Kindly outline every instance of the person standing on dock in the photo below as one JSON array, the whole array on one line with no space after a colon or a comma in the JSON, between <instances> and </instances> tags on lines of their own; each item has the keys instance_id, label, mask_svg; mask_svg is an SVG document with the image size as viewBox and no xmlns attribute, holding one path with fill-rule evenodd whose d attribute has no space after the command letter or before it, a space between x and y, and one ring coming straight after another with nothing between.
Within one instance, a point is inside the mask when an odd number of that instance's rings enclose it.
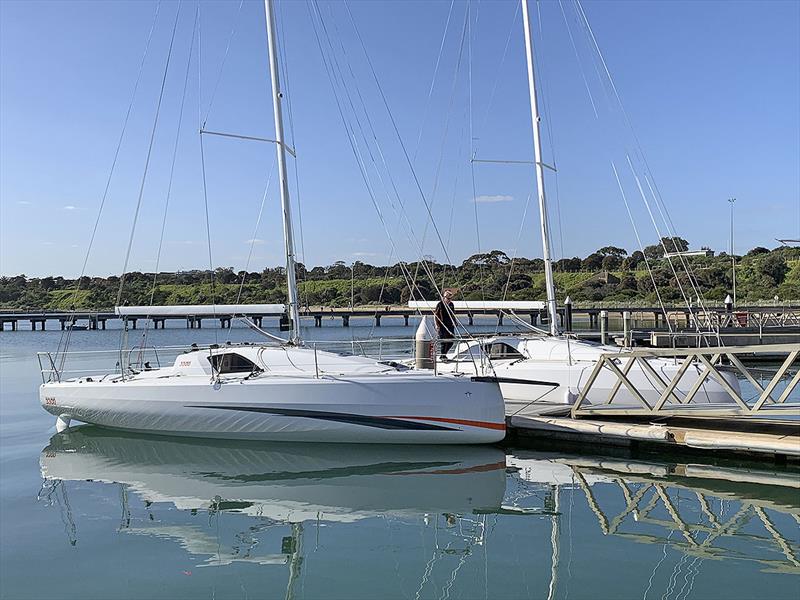
<instances>
[{"instance_id":1,"label":"person standing on dock","mask_svg":"<svg viewBox=\"0 0 800 600\"><path fill-rule=\"evenodd\" d=\"M440 341L441 354L444 358L453 344L456 317L455 319L454 304L452 301L453 294L453 290L449 289L444 289L442 298L436 305L434 312L437 334Z\"/></svg>"}]
</instances>

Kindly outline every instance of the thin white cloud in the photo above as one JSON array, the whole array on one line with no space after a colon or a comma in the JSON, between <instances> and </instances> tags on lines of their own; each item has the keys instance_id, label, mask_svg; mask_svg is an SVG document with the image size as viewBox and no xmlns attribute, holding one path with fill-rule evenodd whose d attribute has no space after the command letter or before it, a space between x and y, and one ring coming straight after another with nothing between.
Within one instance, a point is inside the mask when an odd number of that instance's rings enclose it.
<instances>
[{"instance_id":1,"label":"thin white cloud","mask_svg":"<svg viewBox=\"0 0 800 600\"><path fill-rule=\"evenodd\" d=\"M77 207L73 205L65 205L64 207L63 205L63 210L71 211L78 210L78 207Z\"/></svg>"},{"instance_id":2,"label":"thin white cloud","mask_svg":"<svg viewBox=\"0 0 800 600\"><path fill-rule=\"evenodd\" d=\"M21 201L16 201L16 204L22 206L31 206L32 204L31 202L23 200L19 200Z\"/></svg>"},{"instance_id":3,"label":"thin white cloud","mask_svg":"<svg viewBox=\"0 0 800 600\"><path fill-rule=\"evenodd\" d=\"M42 242L42 245L45 245L50 246L55 244L54 242L50 241L46 241Z\"/></svg>"},{"instance_id":4,"label":"thin white cloud","mask_svg":"<svg viewBox=\"0 0 800 600\"><path fill-rule=\"evenodd\" d=\"M492 203L509 202L514 200L513 196L509 195L481 195L474 198L474 203Z\"/></svg>"},{"instance_id":5,"label":"thin white cloud","mask_svg":"<svg viewBox=\"0 0 800 600\"><path fill-rule=\"evenodd\" d=\"M265 243L265 240L258 238L254 238L246 240L245 239L244 243L250 245L260 245Z\"/></svg>"},{"instance_id":6,"label":"thin white cloud","mask_svg":"<svg viewBox=\"0 0 800 600\"><path fill-rule=\"evenodd\" d=\"M358 251L360 252L353 252L350 256L357 257L373 257L382 256L378 253L370 252Z\"/></svg>"},{"instance_id":7,"label":"thin white cloud","mask_svg":"<svg viewBox=\"0 0 800 600\"><path fill-rule=\"evenodd\" d=\"M169 244L180 245L193 245L199 243L193 240L172 240L168 242Z\"/></svg>"}]
</instances>

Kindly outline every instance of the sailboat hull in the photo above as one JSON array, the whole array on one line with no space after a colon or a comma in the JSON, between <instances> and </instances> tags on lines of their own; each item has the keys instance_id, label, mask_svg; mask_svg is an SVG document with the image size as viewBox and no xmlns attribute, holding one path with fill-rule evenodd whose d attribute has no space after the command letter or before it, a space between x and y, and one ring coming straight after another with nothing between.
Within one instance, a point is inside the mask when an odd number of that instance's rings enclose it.
<instances>
[{"instance_id":1,"label":"sailboat hull","mask_svg":"<svg viewBox=\"0 0 800 600\"><path fill-rule=\"evenodd\" d=\"M272 377L247 381L210 382L201 377L134 380L122 382L81 380L41 385L40 393L41 406L64 421L71 420L124 430L172 435L232 439L315 442L476 444L501 441L505 434L502 398L495 384L476 382L467 377L429 376L402 373L394 375L309 378Z\"/></svg>"}]
</instances>

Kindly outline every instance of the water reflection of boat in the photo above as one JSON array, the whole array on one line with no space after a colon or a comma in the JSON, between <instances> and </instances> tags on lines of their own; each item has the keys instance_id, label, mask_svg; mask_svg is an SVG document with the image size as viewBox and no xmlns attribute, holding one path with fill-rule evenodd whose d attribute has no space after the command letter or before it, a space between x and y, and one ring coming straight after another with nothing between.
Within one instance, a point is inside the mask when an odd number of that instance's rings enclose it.
<instances>
[{"instance_id":1,"label":"water reflection of boat","mask_svg":"<svg viewBox=\"0 0 800 600\"><path fill-rule=\"evenodd\" d=\"M42 453L43 497L59 507L71 542L86 530L85 520L118 522L117 497L122 506L119 532L156 545L177 544L184 550L186 562L194 566L285 565L291 589L303 571L308 588L348 598L348 577L341 577L333 589L323 573L349 565L370 564L372 586L396 576L405 581L418 581L419 597L443 597L456 581L462 596L475 577L484 582L486 597L522 597L530 585L538 585L536 597L563 597L569 580L598 566L598 551L610 569L618 569L614 556L637 554L637 568L624 572L630 587L643 590L652 581L657 589L679 576L689 590L704 561L733 560L743 579L759 572L800 574L800 479L792 468L734 465L680 464L663 460L609 458L514 450L506 457L501 449L486 447L446 447L255 444L130 435L85 426L53 437ZM314 555L318 569L313 576L301 566ZM706 581L716 576L716 567L705 566ZM126 544L124 551L135 553L141 544ZM387 555L375 559L376 547ZM508 570L510 559L521 568Z\"/></svg>"},{"instance_id":2,"label":"water reflection of boat","mask_svg":"<svg viewBox=\"0 0 800 600\"><path fill-rule=\"evenodd\" d=\"M486 447L369 446L331 445L257 444L216 441L193 442L189 439L123 435L89 427L55 435L41 454L42 476L52 480L85 480L122 483L148 502L169 502L182 510L232 508L238 511L286 522L322 519L347 522L377 515L418 515L426 513L470 513L500 508L505 488L505 455L501 449Z\"/></svg>"},{"instance_id":3,"label":"water reflection of boat","mask_svg":"<svg viewBox=\"0 0 800 600\"><path fill-rule=\"evenodd\" d=\"M55 435L41 454L41 470L45 480L41 495L52 504L59 504L71 544L77 544L77 528L65 486L66 481L85 481L121 484L122 522L119 530L127 534L176 542L203 567L243 563L288 566L287 598L302 569L305 521L319 525L324 522L347 524L371 517L413 519L450 529L454 536L435 551L442 556L458 553L460 565L484 536L486 513L499 511L505 491L505 453L498 448L461 446L399 446L263 444L225 441L196 442L191 439L122 434L88 426ZM170 503L190 515L205 512L213 528L172 515L164 521L148 512L159 502ZM143 499L149 518L132 518L129 491ZM221 534L219 516L226 513L225 530Z\"/></svg>"}]
</instances>

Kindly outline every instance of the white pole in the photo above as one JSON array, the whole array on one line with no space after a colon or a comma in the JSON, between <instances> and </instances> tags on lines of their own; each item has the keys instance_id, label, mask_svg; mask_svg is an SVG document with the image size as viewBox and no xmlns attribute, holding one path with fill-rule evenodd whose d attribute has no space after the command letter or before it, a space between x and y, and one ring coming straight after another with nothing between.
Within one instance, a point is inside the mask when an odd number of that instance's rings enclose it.
<instances>
[{"instance_id":1,"label":"white pole","mask_svg":"<svg viewBox=\"0 0 800 600\"><path fill-rule=\"evenodd\" d=\"M276 29L273 8L273 0L265 0L265 12L269 54L271 83L273 98L277 160L280 184L282 212L286 259L286 270L288 294L288 311L292 324L290 342L294 344L300 344L300 325L297 288L295 270L295 257L291 219L291 211L286 162L281 100L283 95L280 87Z\"/></svg>"},{"instance_id":2,"label":"white pole","mask_svg":"<svg viewBox=\"0 0 800 600\"><path fill-rule=\"evenodd\" d=\"M522 6L525 40L533 135L535 166L538 194L545 277L550 335L558 335L557 309L552 267L547 209L545 194L540 132L540 121L535 83L533 45L528 12L528 0L521 0Z\"/></svg>"},{"instance_id":3,"label":"white pole","mask_svg":"<svg viewBox=\"0 0 800 600\"><path fill-rule=\"evenodd\" d=\"M730 204L731 209L730 218L730 232L731 246L732 274L733 300L733 305L736 306L736 263L735 259L734 222L734 211L736 198L729 198L728 201Z\"/></svg>"}]
</instances>

